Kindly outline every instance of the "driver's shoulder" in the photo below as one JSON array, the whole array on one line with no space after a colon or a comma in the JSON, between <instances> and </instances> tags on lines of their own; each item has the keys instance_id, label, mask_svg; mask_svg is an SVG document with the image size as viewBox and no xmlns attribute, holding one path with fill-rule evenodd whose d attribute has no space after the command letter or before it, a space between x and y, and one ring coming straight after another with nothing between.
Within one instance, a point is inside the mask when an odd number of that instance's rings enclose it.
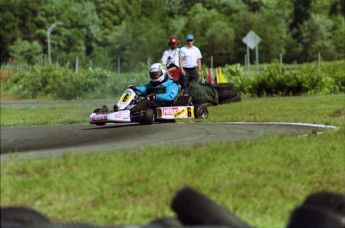
<instances>
[{"instance_id":1,"label":"driver's shoulder","mask_svg":"<svg viewBox=\"0 0 345 228\"><path fill-rule=\"evenodd\" d=\"M176 84L177 87L177 84L173 79L169 78L168 79L166 82L163 83L166 85L171 85Z\"/></svg>"}]
</instances>

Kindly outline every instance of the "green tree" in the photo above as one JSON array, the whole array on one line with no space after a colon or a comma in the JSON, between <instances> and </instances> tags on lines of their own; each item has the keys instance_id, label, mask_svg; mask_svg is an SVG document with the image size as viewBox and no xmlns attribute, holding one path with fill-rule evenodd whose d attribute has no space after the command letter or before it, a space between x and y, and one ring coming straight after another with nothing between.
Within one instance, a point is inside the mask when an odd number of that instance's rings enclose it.
<instances>
[{"instance_id":1,"label":"green tree","mask_svg":"<svg viewBox=\"0 0 345 228\"><path fill-rule=\"evenodd\" d=\"M234 29L231 23L228 22L226 17L213 8L209 9L205 8L201 3L196 3L191 9L188 13L186 19L186 23L182 31L182 35L183 41L186 34L190 33L194 35L196 40L195 46L197 46L201 51L203 56L203 60L204 64L209 65L209 61L212 55L214 60L213 62L214 66L224 65L229 62L233 58L232 51L234 47Z\"/></svg>"},{"instance_id":2,"label":"green tree","mask_svg":"<svg viewBox=\"0 0 345 228\"><path fill-rule=\"evenodd\" d=\"M290 33L291 37L294 40L290 40L289 44L292 50L290 54L294 54L295 55L291 58L288 54L288 60L294 59L299 61L303 61L303 57L298 55L302 53L304 47L303 46L303 35L302 28L303 30L303 25L310 17L310 12L312 4L312 0L298 1L300 0L294 0L293 3L294 8L293 13L293 19L289 26Z\"/></svg>"},{"instance_id":3,"label":"green tree","mask_svg":"<svg viewBox=\"0 0 345 228\"><path fill-rule=\"evenodd\" d=\"M28 40L30 42L37 40L36 32L37 28L36 22L35 20L39 12L40 8L40 3L37 1L18 1L11 0L7 1L1 1L0 6L0 51L1 49L0 57L0 61L4 62L9 55L9 46L13 44L18 39Z\"/></svg>"},{"instance_id":4,"label":"green tree","mask_svg":"<svg viewBox=\"0 0 345 228\"><path fill-rule=\"evenodd\" d=\"M77 56L80 61L80 64L89 64L88 56L91 56L95 48L97 48L98 42L104 38L101 29L101 22L98 17L95 5L89 1L74 1L62 0L58 1L50 1L44 4L40 17L43 18L49 18L49 20L44 22L45 26L40 31L41 38L46 37L46 30L49 26L57 21L63 23L54 29L54 39L52 35L51 43L52 52L54 52L57 60L65 63L68 61L73 61ZM46 39L44 39L45 43Z\"/></svg>"},{"instance_id":5,"label":"green tree","mask_svg":"<svg viewBox=\"0 0 345 228\"><path fill-rule=\"evenodd\" d=\"M209 60L213 56L213 62L214 66L219 66L227 64L235 61L235 56L233 52L235 45L234 40L235 36L235 32L233 27L229 26L227 22L221 21L215 21L205 32L203 37L206 41L204 45L201 48L203 52L203 63L210 66L208 59Z\"/></svg>"},{"instance_id":6,"label":"green tree","mask_svg":"<svg viewBox=\"0 0 345 228\"><path fill-rule=\"evenodd\" d=\"M115 69L118 58L121 58L121 70L128 70L145 66L150 62L159 61L170 37L178 37L183 44L185 34L192 33L196 36L196 44L201 50L206 64L210 56L214 56L214 65L221 65L243 62L246 51L246 47L242 40L245 35L252 29L263 39L259 45L260 62L269 62L278 57L280 53L284 53L284 62L302 62L314 60L317 52L321 52L322 57L326 60L344 58L344 23L345 5L344 0L317 1L313 0L295 0L291 1L281 0L102 0L61 0L57 1L45 0L9 0L0 2L0 60L4 62L10 54L10 45L12 53L20 53L21 47L34 48L34 54L37 50L35 41L42 47L42 54L47 55L47 30L49 26L58 21L63 22L51 33L51 44L53 60L57 60L63 64L78 57L80 65L88 65L91 61L94 67L100 66ZM253 57L255 52L251 51Z\"/></svg>"},{"instance_id":7,"label":"green tree","mask_svg":"<svg viewBox=\"0 0 345 228\"><path fill-rule=\"evenodd\" d=\"M339 16L341 15L333 17L333 26L331 30L332 32L332 37L331 39L334 46L333 53L330 54L329 59L337 59L335 60L341 59L345 59L345 41L344 43L345 33L344 29L345 27L345 23L344 16Z\"/></svg>"},{"instance_id":8,"label":"green tree","mask_svg":"<svg viewBox=\"0 0 345 228\"><path fill-rule=\"evenodd\" d=\"M100 27L102 31L103 39L100 39L98 42L100 46L104 46L109 45L112 43L112 36L114 35L115 31L119 25L123 22L126 17L126 2L122 0L91 0L91 1L96 7L96 9L97 15L101 23L100 22Z\"/></svg>"},{"instance_id":9,"label":"green tree","mask_svg":"<svg viewBox=\"0 0 345 228\"><path fill-rule=\"evenodd\" d=\"M280 54L285 55L288 50L286 50L285 43L288 36L288 26L292 13L293 7L291 1L279 0L262 5L260 13L255 13L253 16L254 24L254 28L257 33L262 39L259 45L260 58L259 62L270 62L275 59L278 59Z\"/></svg>"},{"instance_id":10,"label":"green tree","mask_svg":"<svg viewBox=\"0 0 345 228\"><path fill-rule=\"evenodd\" d=\"M343 0L333 0L333 1L330 6L329 13L329 15L340 15L345 16L345 1Z\"/></svg>"},{"instance_id":11,"label":"green tree","mask_svg":"<svg viewBox=\"0 0 345 228\"><path fill-rule=\"evenodd\" d=\"M17 39L14 44L9 46L10 55L13 57L16 62L26 62L30 64L37 64L37 62L41 59L42 55L42 48L38 41L28 42L30 41L19 39Z\"/></svg>"},{"instance_id":12,"label":"green tree","mask_svg":"<svg viewBox=\"0 0 345 228\"><path fill-rule=\"evenodd\" d=\"M311 18L305 22L302 30L303 38L301 42L303 45L302 53L300 53L300 59L307 61L313 61L317 59L318 53L321 53L327 60L334 51L334 47L332 43L332 38L333 34L332 30L333 26L333 22L328 18L324 15L316 14L311 14Z\"/></svg>"}]
</instances>

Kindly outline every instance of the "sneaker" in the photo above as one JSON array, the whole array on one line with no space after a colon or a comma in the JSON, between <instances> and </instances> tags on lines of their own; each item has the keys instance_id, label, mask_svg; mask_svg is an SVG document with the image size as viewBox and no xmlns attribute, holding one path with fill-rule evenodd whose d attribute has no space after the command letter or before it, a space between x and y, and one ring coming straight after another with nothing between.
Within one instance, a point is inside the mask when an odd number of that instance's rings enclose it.
<instances>
[{"instance_id":1,"label":"sneaker","mask_svg":"<svg viewBox=\"0 0 345 228\"><path fill-rule=\"evenodd\" d=\"M187 89L182 89L181 91L181 95L184 96L188 96L189 94Z\"/></svg>"}]
</instances>

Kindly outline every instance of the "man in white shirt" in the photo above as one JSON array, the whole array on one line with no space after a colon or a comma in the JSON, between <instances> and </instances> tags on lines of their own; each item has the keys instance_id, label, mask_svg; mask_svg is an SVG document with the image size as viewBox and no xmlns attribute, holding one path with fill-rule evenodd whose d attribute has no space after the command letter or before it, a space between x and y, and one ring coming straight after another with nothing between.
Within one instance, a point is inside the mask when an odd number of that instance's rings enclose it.
<instances>
[{"instance_id":1,"label":"man in white shirt","mask_svg":"<svg viewBox=\"0 0 345 228\"><path fill-rule=\"evenodd\" d=\"M179 42L177 38L171 38L170 37L168 45L171 47L168 50L164 51L161 61L162 61L162 63L166 68L168 71L168 68L174 65L176 66L174 67L179 67L179 50L178 46Z\"/></svg>"},{"instance_id":2,"label":"man in white shirt","mask_svg":"<svg viewBox=\"0 0 345 228\"><path fill-rule=\"evenodd\" d=\"M164 51L161 61L166 70L167 74L176 82L179 82L181 74L180 72L179 65L179 50L178 46L179 42L177 38L171 38L170 37L168 45L171 47L168 50Z\"/></svg>"},{"instance_id":3,"label":"man in white shirt","mask_svg":"<svg viewBox=\"0 0 345 228\"><path fill-rule=\"evenodd\" d=\"M201 69L201 60L202 56L200 51L197 47L193 45L194 43L194 37L191 33L186 36L186 40L187 44L181 48L180 47L179 56L179 63L181 71L182 76L180 79L180 83L183 91L188 94L187 87L189 82L191 81L198 80L198 77L200 77L202 72Z\"/></svg>"}]
</instances>

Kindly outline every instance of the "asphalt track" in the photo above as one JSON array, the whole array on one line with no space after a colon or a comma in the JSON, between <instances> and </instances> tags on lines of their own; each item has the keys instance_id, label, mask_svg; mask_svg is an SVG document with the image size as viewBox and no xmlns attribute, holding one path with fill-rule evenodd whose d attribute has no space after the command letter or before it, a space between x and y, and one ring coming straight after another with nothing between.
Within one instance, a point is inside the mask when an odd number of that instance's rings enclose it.
<instances>
[{"instance_id":1,"label":"asphalt track","mask_svg":"<svg viewBox=\"0 0 345 228\"><path fill-rule=\"evenodd\" d=\"M42 158L54 156L60 156L66 153L100 152L119 151L123 149L132 148L140 149L153 144L161 144L175 146L181 146L203 144L216 141L231 141L256 138L264 135L291 134L298 136L314 133L322 133L324 128L336 128L332 126L292 123L234 123L225 122L221 123L156 123L152 125L128 124L109 124L102 126L98 126L86 124L62 125L27 126L5 127L1 127L1 163L9 158L14 156L22 158L37 157Z\"/></svg>"}]
</instances>

